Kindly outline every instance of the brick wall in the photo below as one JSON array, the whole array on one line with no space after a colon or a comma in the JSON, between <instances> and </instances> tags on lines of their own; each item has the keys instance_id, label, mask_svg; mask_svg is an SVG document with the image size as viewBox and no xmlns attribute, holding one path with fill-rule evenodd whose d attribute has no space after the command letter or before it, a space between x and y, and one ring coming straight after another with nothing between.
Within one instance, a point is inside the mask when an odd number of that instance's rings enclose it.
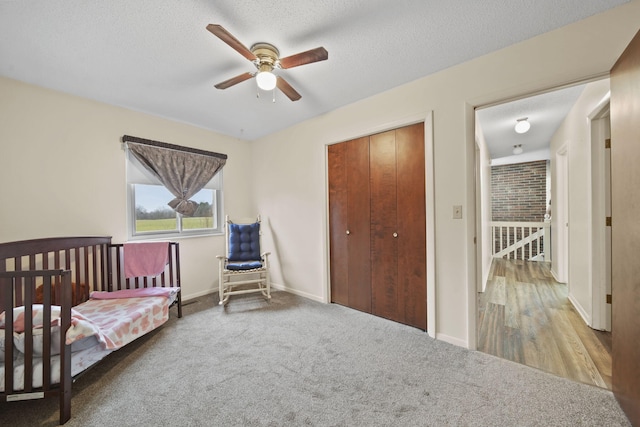
<instances>
[{"instance_id":1,"label":"brick wall","mask_svg":"<svg viewBox=\"0 0 640 427\"><path fill-rule=\"evenodd\" d=\"M492 191L492 221L543 222L546 208L546 178L547 160L507 165L493 166L491 179Z\"/></svg>"}]
</instances>

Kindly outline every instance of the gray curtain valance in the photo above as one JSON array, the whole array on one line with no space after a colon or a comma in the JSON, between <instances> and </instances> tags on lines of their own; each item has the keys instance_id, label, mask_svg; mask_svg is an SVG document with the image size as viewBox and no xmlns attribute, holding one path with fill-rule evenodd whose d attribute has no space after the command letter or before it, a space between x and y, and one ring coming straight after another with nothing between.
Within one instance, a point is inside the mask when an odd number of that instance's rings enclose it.
<instances>
[{"instance_id":1,"label":"gray curtain valance","mask_svg":"<svg viewBox=\"0 0 640 427\"><path fill-rule=\"evenodd\" d=\"M143 140L139 138L124 136L122 142L126 142L130 153L170 191L176 197L167 204L177 212L185 216L193 216L199 204L189 199L204 187L225 164L227 155L216 153L147 140Z\"/></svg>"}]
</instances>

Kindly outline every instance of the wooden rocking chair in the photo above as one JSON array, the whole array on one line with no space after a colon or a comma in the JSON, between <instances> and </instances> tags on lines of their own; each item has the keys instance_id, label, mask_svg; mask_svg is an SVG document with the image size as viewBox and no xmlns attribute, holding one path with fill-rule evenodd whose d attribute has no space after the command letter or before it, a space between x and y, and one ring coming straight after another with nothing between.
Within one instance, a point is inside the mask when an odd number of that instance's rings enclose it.
<instances>
[{"instance_id":1,"label":"wooden rocking chair","mask_svg":"<svg viewBox=\"0 0 640 427\"><path fill-rule=\"evenodd\" d=\"M219 263L219 304L223 305L227 303L231 295L236 295L257 292L261 292L269 301L271 297L270 291L271 286L268 257L271 252L261 252L261 232L260 228L261 220L259 214L255 223L235 223L230 221L228 215L225 218L226 256L217 256ZM255 285L248 288L244 285Z\"/></svg>"}]
</instances>

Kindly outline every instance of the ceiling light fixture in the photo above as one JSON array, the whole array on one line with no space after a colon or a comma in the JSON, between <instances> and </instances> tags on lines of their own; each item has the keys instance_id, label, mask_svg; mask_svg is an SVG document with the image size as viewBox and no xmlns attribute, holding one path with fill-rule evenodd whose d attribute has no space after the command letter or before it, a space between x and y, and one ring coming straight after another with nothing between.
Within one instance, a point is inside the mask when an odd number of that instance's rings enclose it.
<instances>
[{"instance_id":1,"label":"ceiling light fixture","mask_svg":"<svg viewBox=\"0 0 640 427\"><path fill-rule=\"evenodd\" d=\"M259 70L256 77L257 86L261 89L267 91L273 90L276 86L277 82L277 78L272 72L273 67L269 64L261 64Z\"/></svg>"},{"instance_id":2,"label":"ceiling light fixture","mask_svg":"<svg viewBox=\"0 0 640 427\"><path fill-rule=\"evenodd\" d=\"M530 128L530 124L527 117L521 119L517 119L517 122L515 126L515 131L520 134L526 133Z\"/></svg>"},{"instance_id":3,"label":"ceiling light fixture","mask_svg":"<svg viewBox=\"0 0 640 427\"><path fill-rule=\"evenodd\" d=\"M518 155L523 153L523 149L521 144L516 144L518 145L514 145L513 152L514 155Z\"/></svg>"}]
</instances>

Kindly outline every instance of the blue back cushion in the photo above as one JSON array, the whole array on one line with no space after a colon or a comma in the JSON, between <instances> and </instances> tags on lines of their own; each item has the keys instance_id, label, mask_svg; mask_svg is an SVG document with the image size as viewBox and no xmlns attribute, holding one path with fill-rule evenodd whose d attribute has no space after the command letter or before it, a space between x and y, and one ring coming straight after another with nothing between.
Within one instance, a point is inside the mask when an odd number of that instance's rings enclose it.
<instances>
[{"instance_id":1,"label":"blue back cushion","mask_svg":"<svg viewBox=\"0 0 640 427\"><path fill-rule=\"evenodd\" d=\"M256 223L250 224L229 224L229 252L228 257L229 261L239 261L260 260L260 238L259 234L260 230L260 223Z\"/></svg>"}]
</instances>

